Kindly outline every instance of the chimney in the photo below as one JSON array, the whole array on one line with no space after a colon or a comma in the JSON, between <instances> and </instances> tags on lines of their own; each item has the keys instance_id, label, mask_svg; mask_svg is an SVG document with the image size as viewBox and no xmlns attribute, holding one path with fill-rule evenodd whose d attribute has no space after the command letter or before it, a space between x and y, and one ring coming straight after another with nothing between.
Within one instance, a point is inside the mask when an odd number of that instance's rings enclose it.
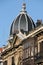
<instances>
[{"instance_id":1,"label":"chimney","mask_svg":"<svg viewBox=\"0 0 43 65\"><path fill-rule=\"evenodd\" d=\"M42 24L42 20L40 20L38 19L36 23L36 25L37 27L41 25Z\"/></svg>"}]
</instances>

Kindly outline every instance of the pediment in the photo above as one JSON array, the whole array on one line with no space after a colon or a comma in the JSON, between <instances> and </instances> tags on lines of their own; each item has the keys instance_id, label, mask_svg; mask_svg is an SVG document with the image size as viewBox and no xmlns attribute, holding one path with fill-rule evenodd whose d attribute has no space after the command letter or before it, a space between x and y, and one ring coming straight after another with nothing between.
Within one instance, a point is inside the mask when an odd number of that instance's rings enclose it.
<instances>
[{"instance_id":1,"label":"pediment","mask_svg":"<svg viewBox=\"0 0 43 65\"><path fill-rule=\"evenodd\" d=\"M41 26L37 28L29 33L27 36L22 34L22 33L16 35L17 37L18 38L14 40L16 40L15 44L17 45L21 43L21 41L22 41L28 38L36 36L41 33L43 34L43 26Z\"/></svg>"}]
</instances>

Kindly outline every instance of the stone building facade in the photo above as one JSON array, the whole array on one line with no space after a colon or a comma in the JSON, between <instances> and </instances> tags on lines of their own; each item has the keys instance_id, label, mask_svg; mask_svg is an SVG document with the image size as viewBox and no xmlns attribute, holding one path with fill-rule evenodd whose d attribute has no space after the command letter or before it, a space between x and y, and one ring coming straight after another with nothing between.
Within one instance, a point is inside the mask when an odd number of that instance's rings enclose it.
<instances>
[{"instance_id":1,"label":"stone building facade","mask_svg":"<svg viewBox=\"0 0 43 65\"><path fill-rule=\"evenodd\" d=\"M3 61L1 55L3 51L3 48L0 48L0 65L3 65Z\"/></svg>"},{"instance_id":2,"label":"stone building facade","mask_svg":"<svg viewBox=\"0 0 43 65\"><path fill-rule=\"evenodd\" d=\"M17 17L12 23L11 26L10 33L8 41L8 46L7 44L4 48L4 50L2 54L3 61L3 65L43 65L43 24L41 20L37 20L36 26L35 24L31 17L29 16L28 15L26 9L26 5L27 4L23 3L22 10L21 10L19 15Z\"/></svg>"}]
</instances>

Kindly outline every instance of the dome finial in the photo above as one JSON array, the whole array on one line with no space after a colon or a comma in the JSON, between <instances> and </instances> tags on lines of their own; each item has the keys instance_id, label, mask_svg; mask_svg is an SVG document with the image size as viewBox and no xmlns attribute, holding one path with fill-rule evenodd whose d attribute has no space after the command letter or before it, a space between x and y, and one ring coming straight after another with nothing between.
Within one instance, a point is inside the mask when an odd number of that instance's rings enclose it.
<instances>
[{"instance_id":1,"label":"dome finial","mask_svg":"<svg viewBox=\"0 0 43 65\"><path fill-rule=\"evenodd\" d=\"M26 3L23 3L22 7L22 11L25 11L26 9Z\"/></svg>"}]
</instances>

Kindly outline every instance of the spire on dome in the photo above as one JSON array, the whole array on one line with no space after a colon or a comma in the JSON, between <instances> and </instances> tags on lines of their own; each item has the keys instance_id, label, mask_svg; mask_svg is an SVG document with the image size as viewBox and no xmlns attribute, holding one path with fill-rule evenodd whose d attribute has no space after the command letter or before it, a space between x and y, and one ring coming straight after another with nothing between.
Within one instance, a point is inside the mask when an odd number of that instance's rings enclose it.
<instances>
[{"instance_id":1,"label":"spire on dome","mask_svg":"<svg viewBox=\"0 0 43 65\"><path fill-rule=\"evenodd\" d=\"M27 13L26 8L26 4L25 1L22 5L22 11L21 9L20 14L25 13Z\"/></svg>"},{"instance_id":2,"label":"spire on dome","mask_svg":"<svg viewBox=\"0 0 43 65\"><path fill-rule=\"evenodd\" d=\"M34 24L32 18L29 16L28 15L26 9L26 3L24 1L22 5L22 10L21 10L19 15L17 17L13 22L11 26L10 33L10 35L14 34L12 35L17 34L20 32L22 32L24 35L24 33L28 34L28 32L32 30L33 28L34 30Z\"/></svg>"}]
</instances>

